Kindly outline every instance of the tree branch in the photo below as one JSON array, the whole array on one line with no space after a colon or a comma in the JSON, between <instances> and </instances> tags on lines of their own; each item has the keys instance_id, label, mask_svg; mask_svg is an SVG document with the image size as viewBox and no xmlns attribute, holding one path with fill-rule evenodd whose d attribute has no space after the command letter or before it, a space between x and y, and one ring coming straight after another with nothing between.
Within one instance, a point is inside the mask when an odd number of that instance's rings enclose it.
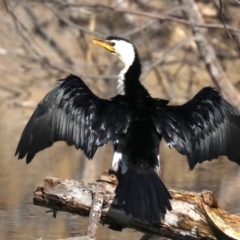
<instances>
[{"instance_id":1,"label":"tree branch","mask_svg":"<svg viewBox=\"0 0 240 240\"><path fill-rule=\"evenodd\" d=\"M198 47L198 49L203 59L207 69L212 79L218 90L222 92L224 96L236 109L240 110L240 94L231 82L222 68L220 63L217 58L215 51L211 43L207 38L208 34L208 30L203 28L199 28L195 23L204 24L204 21L200 12L194 0L178 0L183 4L187 6L183 11L189 21L193 24L192 27L193 35L197 37L195 41Z\"/></svg>"},{"instance_id":2,"label":"tree branch","mask_svg":"<svg viewBox=\"0 0 240 240\"><path fill-rule=\"evenodd\" d=\"M44 29L39 22L38 19L34 13L29 6L27 2L28 1L22 0L23 7L25 10L28 16L31 20L36 29L38 34L42 37L42 39L46 40L54 51L64 60L64 62L70 65L74 64L73 63L71 59L54 39L51 38Z\"/></svg>"},{"instance_id":3,"label":"tree branch","mask_svg":"<svg viewBox=\"0 0 240 240\"><path fill-rule=\"evenodd\" d=\"M104 9L109 11L113 11L121 13L136 15L146 17L163 21L171 21L179 23L185 25L194 27L205 28L224 29L226 28L223 25L219 24L208 24L188 21L181 18L161 14L161 13L156 14L145 12L138 11L120 8L114 7L109 6L101 4L62 4L63 9L64 8L75 7L81 7L99 9ZM230 26L226 25L226 27L230 30L235 32L240 33L240 29Z\"/></svg>"}]
</instances>

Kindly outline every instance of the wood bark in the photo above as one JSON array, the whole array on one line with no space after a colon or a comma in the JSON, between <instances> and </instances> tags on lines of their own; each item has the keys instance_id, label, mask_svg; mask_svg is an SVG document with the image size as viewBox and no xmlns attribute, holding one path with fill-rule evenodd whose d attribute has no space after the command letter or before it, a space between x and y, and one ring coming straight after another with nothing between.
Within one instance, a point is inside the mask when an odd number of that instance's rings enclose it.
<instances>
[{"instance_id":1,"label":"wood bark","mask_svg":"<svg viewBox=\"0 0 240 240\"><path fill-rule=\"evenodd\" d=\"M142 232L147 234L144 239L150 239L149 236L155 236L154 240L160 237L165 237L169 239L222 239L226 240L231 239L240 239L240 217L232 215L228 213L218 206L217 200L212 192L208 191L204 191L200 194L191 192L169 189L169 191L173 198L171 202L173 210L162 216L161 222L153 223L142 222L138 219L134 219L130 216L125 214L122 208L118 205L116 200L114 199L117 180L114 175L110 175L105 171L97 183L81 183L74 180L67 180L49 177L44 178L44 187L38 187L34 194L33 202L36 205L52 209L55 217L57 211L65 211L83 216L89 216L89 222L86 233L87 239L97 239L96 232L98 222L109 225L113 229L118 231L128 227Z\"/></svg>"}]
</instances>

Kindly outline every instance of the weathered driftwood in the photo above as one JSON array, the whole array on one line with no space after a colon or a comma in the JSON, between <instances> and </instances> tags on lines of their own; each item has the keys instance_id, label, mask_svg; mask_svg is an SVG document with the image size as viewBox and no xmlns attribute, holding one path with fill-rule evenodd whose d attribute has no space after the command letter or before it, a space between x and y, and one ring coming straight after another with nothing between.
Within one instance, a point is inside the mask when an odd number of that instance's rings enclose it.
<instances>
[{"instance_id":1,"label":"weathered driftwood","mask_svg":"<svg viewBox=\"0 0 240 240\"><path fill-rule=\"evenodd\" d=\"M123 210L119 207L114 199L115 194L114 192L117 181L114 175L110 175L105 171L97 183L81 183L74 180L66 180L48 177L44 179L44 187L38 187L34 194L34 205L42 206L52 209L55 215L57 211L65 211L78 214L84 216L89 216L89 222L86 234L90 239L94 239L96 235L96 231L98 222L109 224L112 229L120 230L127 227L132 228L147 234L153 235L157 235L174 239L240 239L240 217L232 215L228 213L219 207L216 199L212 192L204 191L200 194L196 193L169 189L173 198L172 203L173 210L165 215L161 222L153 224L147 223L143 223L126 215Z\"/></svg>"}]
</instances>

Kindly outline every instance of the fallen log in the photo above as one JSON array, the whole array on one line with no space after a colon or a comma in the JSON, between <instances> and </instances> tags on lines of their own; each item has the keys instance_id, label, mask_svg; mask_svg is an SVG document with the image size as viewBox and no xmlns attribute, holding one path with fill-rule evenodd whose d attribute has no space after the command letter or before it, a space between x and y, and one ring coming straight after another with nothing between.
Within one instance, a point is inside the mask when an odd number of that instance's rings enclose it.
<instances>
[{"instance_id":1,"label":"fallen log","mask_svg":"<svg viewBox=\"0 0 240 240\"><path fill-rule=\"evenodd\" d=\"M65 211L83 216L89 216L89 222L86 235L89 239L95 239L97 226L98 222L109 225L112 229L120 231L124 228L132 228L149 235L155 235L172 239L230 239L240 239L240 217L232 215L220 208L216 199L213 193L209 191L205 191L198 193L169 189L173 198L172 205L173 210L162 216L161 223L150 223L142 222L127 215L114 199L117 180L114 175L110 175L105 171L97 183L81 183L74 180L67 180L49 177L44 178L44 187L38 187L34 194L33 204L51 209L55 218L57 211Z\"/></svg>"}]
</instances>

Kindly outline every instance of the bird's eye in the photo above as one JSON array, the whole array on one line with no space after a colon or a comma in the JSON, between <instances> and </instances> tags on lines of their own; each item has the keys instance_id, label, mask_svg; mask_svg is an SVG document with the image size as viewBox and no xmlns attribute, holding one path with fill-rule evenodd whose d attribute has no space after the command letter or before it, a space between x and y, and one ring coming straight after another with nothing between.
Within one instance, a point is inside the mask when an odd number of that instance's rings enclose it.
<instances>
[{"instance_id":1,"label":"bird's eye","mask_svg":"<svg viewBox=\"0 0 240 240\"><path fill-rule=\"evenodd\" d=\"M115 42L110 42L111 47L112 46L115 46Z\"/></svg>"}]
</instances>

